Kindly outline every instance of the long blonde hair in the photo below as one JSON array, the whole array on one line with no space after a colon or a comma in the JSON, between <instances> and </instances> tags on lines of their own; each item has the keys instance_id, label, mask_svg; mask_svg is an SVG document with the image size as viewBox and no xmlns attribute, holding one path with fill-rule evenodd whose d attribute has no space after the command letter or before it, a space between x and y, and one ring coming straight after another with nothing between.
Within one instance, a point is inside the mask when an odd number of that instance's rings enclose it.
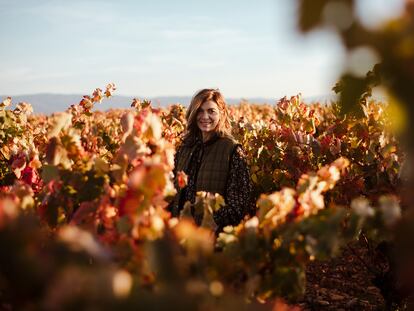
<instances>
[{"instance_id":1,"label":"long blonde hair","mask_svg":"<svg viewBox=\"0 0 414 311\"><path fill-rule=\"evenodd\" d=\"M200 134L200 130L197 125L197 115L198 111L202 104L208 101L214 101L217 105L219 109L220 115L220 119L215 131L219 137L227 137L234 140L231 131L232 131L229 114L227 109L227 105L224 98L218 89L202 89L196 93L193 97L189 106L186 113L187 127L184 133L183 141L188 142L195 141L196 137Z\"/></svg>"}]
</instances>

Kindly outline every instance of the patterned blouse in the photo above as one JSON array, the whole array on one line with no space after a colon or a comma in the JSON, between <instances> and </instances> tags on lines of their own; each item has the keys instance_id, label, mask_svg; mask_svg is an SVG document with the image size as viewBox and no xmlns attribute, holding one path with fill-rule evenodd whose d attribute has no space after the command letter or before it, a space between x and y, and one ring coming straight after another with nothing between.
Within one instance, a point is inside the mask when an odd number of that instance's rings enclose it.
<instances>
[{"instance_id":1,"label":"patterned blouse","mask_svg":"<svg viewBox=\"0 0 414 311\"><path fill-rule=\"evenodd\" d=\"M237 225L243 218L247 214L253 213L255 209L255 204L252 195L252 185L249 170L244 152L241 146L237 145L234 150L230 160L230 165L228 179L224 196L226 206L221 208L212 215L218 227L218 232L227 225ZM186 201L195 202L196 194L196 183L197 173L201 164L203 156L203 146L206 143L198 143L189 162L189 166L186 171L188 178L187 186L182 191L179 204L181 209ZM178 159L180 155L180 147L175 156L175 169L177 166ZM195 219L196 223L200 224L202 219ZM176 170L174 169L174 176L176 176Z\"/></svg>"}]
</instances>

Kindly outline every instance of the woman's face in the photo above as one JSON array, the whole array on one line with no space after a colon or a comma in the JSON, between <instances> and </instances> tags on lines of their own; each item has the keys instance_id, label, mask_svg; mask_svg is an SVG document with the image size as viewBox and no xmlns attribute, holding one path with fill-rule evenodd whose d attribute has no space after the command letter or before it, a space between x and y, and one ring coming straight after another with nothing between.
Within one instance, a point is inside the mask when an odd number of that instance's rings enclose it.
<instances>
[{"instance_id":1,"label":"woman's face","mask_svg":"<svg viewBox=\"0 0 414 311\"><path fill-rule=\"evenodd\" d=\"M203 136L211 134L215 131L220 119L220 111L217 104L213 101L210 100L203 103L200 107L197 112L197 127L202 131Z\"/></svg>"}]
</instances>

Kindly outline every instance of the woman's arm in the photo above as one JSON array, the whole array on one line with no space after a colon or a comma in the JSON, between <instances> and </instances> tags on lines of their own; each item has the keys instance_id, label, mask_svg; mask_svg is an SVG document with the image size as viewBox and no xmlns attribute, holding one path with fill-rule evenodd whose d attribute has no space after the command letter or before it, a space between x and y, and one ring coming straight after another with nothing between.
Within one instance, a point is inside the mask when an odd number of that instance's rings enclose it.
<instances>
[{"instance_id":1,"label":"woman's arm","mask_svg":"<svg viewBox=\"0 0 414 311\"><path fill-rule=\"evenodd\" d=\"M244 152L241 146L237 145L234 150L230 160L230 167L225 196L226 207L225 206L214 213L214 219L220 230L227 225L237 225L242 220L245 215L249 213L254 203L252 200L252 186L249 169L245 157Z\"/></svg>"}]
</instances>

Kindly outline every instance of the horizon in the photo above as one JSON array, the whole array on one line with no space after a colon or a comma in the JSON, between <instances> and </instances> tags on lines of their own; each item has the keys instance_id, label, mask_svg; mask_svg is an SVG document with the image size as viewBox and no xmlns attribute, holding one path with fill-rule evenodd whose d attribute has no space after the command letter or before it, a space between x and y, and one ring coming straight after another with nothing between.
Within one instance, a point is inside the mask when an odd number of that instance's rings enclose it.
<instances>
[{"instance_id":1,"label":"horizon","mask_svg":"<svg viewBox=\"0 0 414 311\"><path fill-rule=\"evenodd\" d=\"M12 95L6 94L0 94L1 98L9 97L13 98L13 97L36 96L48 95L65 96L81 96L90 95L95 89L90 92L91 93L86 94L78 93L63 93L45 92L33 93L11 94ZM143 96L139 94L132 95L126 94L118 94L115 89L114 93L111 97L117 96L122 97L135 97L143 99L148 98L176 97L191 97L195 94L178 95L174 94L170 94L155 96ZM300 92L296 94L286 94L282 97L287 96L285 97L295 96L301 93L303 98L311 97L328 96L336 94L332 91L324 94L319 94L308 96ZM227 96L223 95L226 98L239 99L258 98L271 98L271 96L265 96L255 95L247 97L239 96Z\"/></svg>"},{"instance_id":2,"label":"horizon","mask_svg":"<svg viewBox=\"0 0 414 311\"><path fill-rule=\"evenodd\" d=\"M29 103L33 108L35 114L50 114L64 111L73 104L78 104L82 99L83 94L59 94L44 93L40 94L33 94L10 96L12 99L12 107L22 102ZM129 109L132 101L135 97L141 100L151 100L153 107L167 107L171 105L179 103L186 108L191 100L192 96L165 96L153 97L131 96L126 96L115 94L109 98L104 98L102 102L95 105L94 110L106 111L110 109ZM278 98L274 97L225 97L227 105L237 105L244 101L253 104L265 104L274 105L283 97ZM302 96L303 103L311 103L315 102L324 103L329 103L335 100L336 94L329 95L311 96ZM1 95L4 100L7 96ZM288 98L293 95L298 95L292 93Z\"/></svg>"}]
</instances>

